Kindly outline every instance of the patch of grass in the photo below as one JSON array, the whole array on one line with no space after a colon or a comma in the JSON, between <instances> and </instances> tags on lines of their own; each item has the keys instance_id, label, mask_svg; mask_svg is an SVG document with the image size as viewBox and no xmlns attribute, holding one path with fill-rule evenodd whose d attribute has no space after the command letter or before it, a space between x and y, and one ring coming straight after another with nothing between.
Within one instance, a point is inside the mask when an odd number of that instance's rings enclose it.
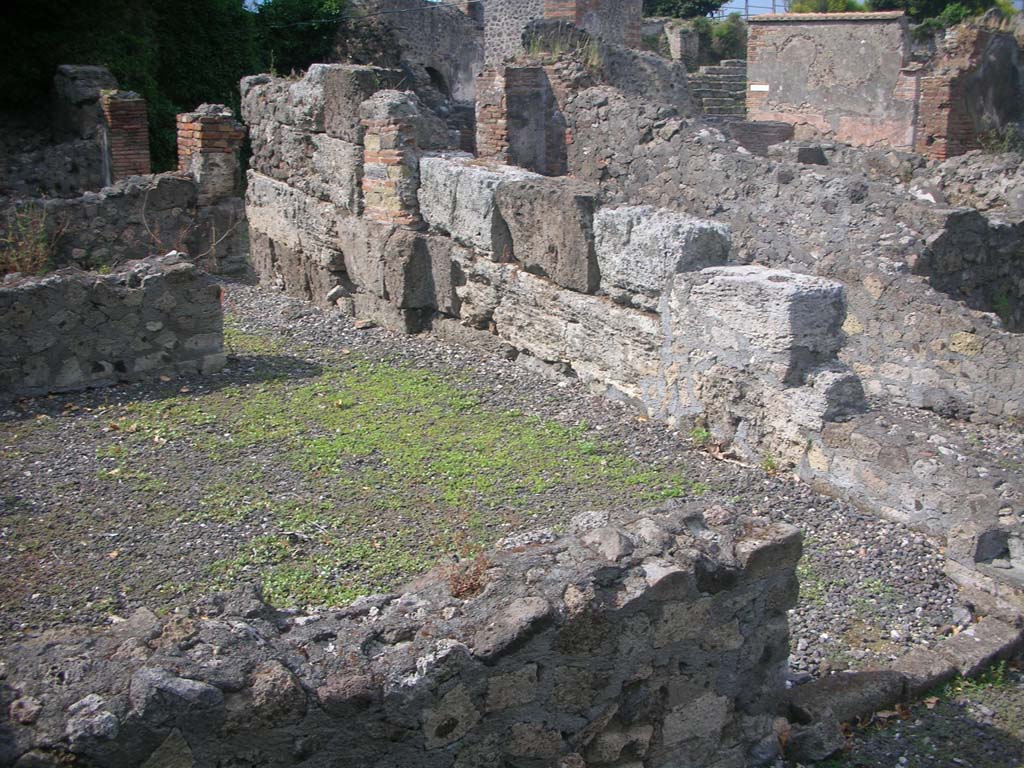
<instances>
[{"instance_id":1,"label":"patch of grass","mask_svg":"<svg viewBox=\"0 0 1024 768\"><path fill-rule=\"evenodd\" d=\"M808 559L802 558L797 565L796 572L798 578L801 598L806 601L815 605L824 605L828 594L827 584Z\"/></svg>"},{"instance_id":2,"label":"patch of grass","mask_svg":"<svg viewBox=\"0 0 1024 768\"><path fill-rule=\"evenodd\" d=\"M770 451L766 451L761 460L761 467L766 474L773 475L780 471L781 467L778 461Z\"/></svg>"},{"instance_id":3,"label":"patch of grass","mask_svg":"<svg viewBox=\"0 0 1024 768\"><path fill-rule=\"evenodd\" d=\"M235 557L219 561L210 568L217 584L226 587L246 578L261 581L264 596L271 604L309 606L343 605L362 595L387 589L405 575L422 571L431 564L431 560L415 553L404 536L391 540L369 540L352 543L334 542L311 556L307 550L309 546L301 537L292 534L262 536L251 540L243 553Z\"/></svg>"},{"instance_id":4,"label":"patch of grass","mask_svg":"<svg viewBox=\"0 0 1024 768\"><path fill-rule=\"evenodd\" d=\"M387 590L450 553L471 557L516 526L543 515L545 524L562 510L630 506L703 493L708 488L674 467L644 465L617 445L600 439L588 424L565 425L521 413L485 407L467 382L421 370L340 354L312 378L285 378L237 384L210 391L181 393L113 408L97 422L104 431L97 455L111 463L109 480L135 475L132 482L168 476L161 463L165 444L180 463L183 481L202 487L201 497L186 508L173 492L161 500L171 512L161 516L183 526L219 526L224 548L207 574L198 574L194 585L171 585L175 594L248 580L261 581L267 598L277 606L343 604L364 593ZM231 331L238 354L277 354L287 351L276 341ZM211 460L227 468L206 477L190 474L193 466L208 467Z\"/></svg>"},{"instance_id":5,"label":"patch of grass","mask_svg":"<svg viewBox=\"0 0 1024 768\"><path fill-rule=\"evenodd\" d=\"M1009 677L1007 661L1000 661L988 668L975 678L958 677L939 687L933 694L941 699L954 699L958 697L969 697L991 689L1008 689L1016 686L1015 682Z\"/></svg>"},{"instance_id":6,"label":"patch of grass","mask_svg":"<svg viewBox=\"0 0 1024 768\"><path fill-rule=\"evenodd\" d=\"M690 438L696 445L705 445L711 440L711 434L709 430L702 426L695 426L690 431Z\"/></svg>"}]
</instances>

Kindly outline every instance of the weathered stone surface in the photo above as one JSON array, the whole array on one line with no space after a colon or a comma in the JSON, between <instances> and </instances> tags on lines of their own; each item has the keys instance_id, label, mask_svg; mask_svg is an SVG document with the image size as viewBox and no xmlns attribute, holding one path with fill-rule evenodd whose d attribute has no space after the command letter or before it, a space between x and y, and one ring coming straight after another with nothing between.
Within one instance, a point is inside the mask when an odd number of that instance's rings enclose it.
<instances>
[{"instance_id":1,"label":"weathered stone surface","mask_svg":"<svg viewBox=\"0 0 1024 768\"><path fill-rule=\"evenodd\" d=\"M668 287L673 276L678 273L689 272L726 263L730 249L729 230L725 225L647 206L601 207L594 216L595 251L600 272L602 290L610 295L624 299L624 303L634 303L646 309L656 309L658 296Z\"/></svg>"},{"instance_id":2,"label":"weathered stone surface","mask_svg":"<svg viewBox=\"0 0 1024 768\"><path fill-rule=\"evenodd\" d=\"M956 669L958 673L966 677L973 677L997 660L1011 658L1021 647L1024 642L1024 631L993 617L987 617L980 622L972 625L958 634L945 639L934 648L936 654L949 661Z\"/></svg>"},{"instance_id":3,"label":"weathered stone surface","mask_svg":"<svg viewBox=\"0 0 1024 768\"><path fill-rule=\"evenodd\" d=\"M839 723L850 722L857 717L867 715L875 711L889 708L902 699L904 688L904 678L899 672L893 671L843 673L816 680L794 688L788 691L785 698L790 711L798 722L810 723L827 719L829 712Z\"/></svg>"},{"instance_id":4,"label":"weathered stone surface","mask_svg":"<svg viewBox=\"0 0 1024 768\"><path fill-rule=\"evenodd\" d=\"M582 293L593 293L599 285L600 275L594 248L593 219L596 206L596 190L588 185L562 178L538 178L511 182L499 186L495 196L499 211L511 234L513 256L527 270L546 277L559 286Z\"/></svg>"},{"instance_id":5,"label":"weathered stone surface","mask_svg":"<svg viewBox=\"0 0 1024 768\"><path fill-rule=\"evenodd\" d=\"M774 712L784 687L783 665L764 649L767 635L785 635L787 602L778 578L748 573L736 551L776 547L775 573L792 573L797 559L783 543L798 531L757 518L740 518L735 526L710 526L690 503L642 518L673 536L670 548L638 547L611 567L576 536L536 535L532 544L487 552L489 580L481 593L464 599L452 597L447 569L436 570L403 595L380 596L316 615L281 614L254 601L251 589L209 598L192 611L154 620L144 615L110 628L53 633L7 646L4 685L44 704L35 718L11 719L10 764L31 765L45 753L100 765L161 767L226 764L240 756L265 765L336 763L339 754L358 765L489 765L500 759L514 764L580 766L690 763L722 767L763 764L775 756L761 746L774 738ZM713 598L721 626L743 627L734 650L716 650L698 630L655 648L641 618L669 607ZM698 581L699 574L727 568L734 580L711 596L650 586L644 574L651 563L669 564ZM614 514L605 523L618 531L632 528L638 517ZM700 658L700 665L663 664L665 658ZM731 681L744 680L742 693Z\"/></svg>"},{"instance_id":6,"label":"weathered stone surface","mask_svg":"<svg viewBox=\"0 0 1024 768\"><path fill-rule=\"evenodd\" d=\"M295 80L264 75L244 77L241 83L243 117L249 125L268 119L310 133L324 133L333 138L361 145L364 131L359 118L359 105L378 90L394 86L401 79L401 74L395 71L370 66L341 64L312 64L303 78Z\"/></svg>"},{"instance_id":7,"label":"weathered stone surface","mask_svg":"<svg viewBox=\"0 0 1024 768\"><path fill-rule=\"evenodd\" d=\"M908 699L915 700L928 691L954 678L958 671L948 659L932 650L919 647L903 655L892 664L891 668L905 677L905 693Z\"/></svg>"},{"instance_id":8,"label":"weathered stone surface","mask_svg":"<svg viewBox=\"0 0 1024 768\"><path fill-rule=\"evenodd\" d=\"M105 90L114 90L119 87L118 82L106 67L90 65L59 65L54 78L55 106L55 134L58 140L95 138L103 120L103 116L99 103L101 92Z\"/></svg>"},{"instance_id":9,"label":"weathered stone surface","mask_svg":"<svg viewBox=\"0 0 1024 768\"><path fill-rule=\"evenodd\" d=\"M223 364L221 288L195 266L175 256L130 262L111 275L98 275L70 269L0 287L0 395L4 398L97 386L167 374L218 370Z\"/></svg>"},{"instance_id":10,"label":"weathered stone surface","mask_svg":"<svg viewBox=\"0 0 1024 768\"><path fill-rule=\"evenodd\" d=\"M495 208L495 193L501 183L537 177L522 169L506 166L490 167L472 163L466 156L457 156L424 157L420 161L420 184L419 195L420 209L424 219L431 228L448 235L461 244L492 254L495 259L506 261L510 259L512 246L507 226Z\"/></svg>"}]
</instances>

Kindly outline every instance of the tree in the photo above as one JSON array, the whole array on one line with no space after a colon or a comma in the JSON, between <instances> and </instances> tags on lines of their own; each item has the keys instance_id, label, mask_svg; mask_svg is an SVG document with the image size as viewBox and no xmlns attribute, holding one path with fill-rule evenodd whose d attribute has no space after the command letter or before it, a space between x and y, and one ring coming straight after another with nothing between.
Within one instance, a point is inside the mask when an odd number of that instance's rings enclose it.
<instances>
[{"instance_id":1,"label":"tree","mask_svg":"<svg viewBox=\"0 0 1024 768\"><path fill-rule=\"evenodd\" d=\"M310 64L330 60L339 27L346 21L348 8L345 0L265 0L258 8L257 20L261 50L265 68L286 74L290 72L307 69Z\"/></svg>"},{"instance_id":2,"label":"tree","mask_svg":"<svg viewBox=\"0 0 1024 768\"><path fill-rule=\"evenodd\" d=\"M697 18L704 17L718 10L727 0L644 0L644 16L663 16L679 18Z\"/></svg>"}]
</instances>

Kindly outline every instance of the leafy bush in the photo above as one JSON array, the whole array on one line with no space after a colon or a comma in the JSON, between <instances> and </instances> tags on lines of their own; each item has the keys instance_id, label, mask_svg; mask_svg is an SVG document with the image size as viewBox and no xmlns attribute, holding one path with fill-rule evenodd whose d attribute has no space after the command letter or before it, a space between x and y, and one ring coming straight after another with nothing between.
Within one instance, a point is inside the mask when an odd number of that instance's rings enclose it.
<instances>
[{"instance_id":1,"label":"leafy bush","mask_svg":"<svg viewBox=\"0 0 1024 768\"><path fill-rule=\"evenodd\" d=\"M724 4L726 0L644 0L643 11L645 16L660 16L680 18L700 18L716 11Z\"/></svg>"},{"instance_id":2,"label":"leafy bush","mask_svg":"<svg viewBox=\"0 0 1024 768\"><path fill-rule=\"evenodd\" d=\"M745 59L748 33L746 24L739 13L731 13L725 19L715 20L707 18L694 19L693 25L698 34L701 64L716 63L724 59Z\"/></svg>"},{"instance_id":3,"label":"leafy bush","mask_svg":"<svg viewBox=\"0 0 1024 768\"><path fill-rule=\"evenodd\" d=\"M861 12L865 10L865 6L855 0L794 0L790 6L790 12L797 13L830 13Z\"/></svg>"},{"instance_id":4,"label":"leafy bush","mask_svg":"<svg viewBox=\"0 0 1024 768\"><path fill-rule=\"evenodd\" d=\"M930 19L939 19L949 6L958 6L967 12L959 20L981 14L996 4L996 0L958 0L952 3L947 0L868 0L867 5L869 9L874 11L893 10L903 10L912 19L916 21L924 21ZM952 10L950 18L958 14L960 10Z\"/></svg>"},{"instance_id":5,"label":"leafy bush","mask_svg":"<svg viewBox=\"0 0 1024 768\"><path fill-rule=\"evenodd\" d=\"M4 211L0 220L0 276L12 273L41 274L51 269L56 244L60 234L60 227L54 228L58 231L51 232L45 208L38 205L13 206Z\"/></svg>"}]
</instances>

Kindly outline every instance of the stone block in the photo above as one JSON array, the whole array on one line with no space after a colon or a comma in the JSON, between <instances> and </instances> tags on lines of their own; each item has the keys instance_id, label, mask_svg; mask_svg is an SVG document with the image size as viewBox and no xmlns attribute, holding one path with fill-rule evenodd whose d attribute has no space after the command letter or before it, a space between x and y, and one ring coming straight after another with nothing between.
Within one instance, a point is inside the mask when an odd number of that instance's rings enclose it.
<instances>
[{"instance_id":1,"label":"stone block","mask_svg":"<svg viewBox=\"0 0 1024 768\"><path fill-rule=\"evenodd\" d=\"M834 359L843 342L841 328L845 314L844 287L839 283L817 277L756 266L710 267L696 274L674 291L675 314L682 319L684 331L704 340L716 350L736 353L735 357L747 365L759 365L772 372L784 383L798 383L812 368Z\"/></svg>"},{"instance_id":2,"label":"stone block","mask_svg":"<svg viewBox=\"0 0 1024 768\"><path fill-rule=\"evenodd\" d=\"M830 713L840 723L848 722L878 710L888 709L902 699L904 690L904 676L898 671L875 671L837 674L799 686L788 691L785 698L792 718L803 723L811 723L825 720Z\"/></svg>"},{"instance_id":3,"label":"stone block","mask_svg":"<svg viewBox=\"0 0 1024 768\"><path fill-rule=\"evenodd\" d=\"M462 154L454 156L421 157L419 198L421 214L430 228L449 235L459 243L492 254L499 260L506 260L511 248L507 226L496 211L495 194L498 187L505 182L537 177L531 172L509 166L487 167L475 164L469 157Z\"/></svg>"},{"instance_id":4,"label":"stone block","mask_svg":"<svg viewBox=\"0 0 1024 768\"><path fill-rule=\"evenodd\" d=\"M892 664L891 668L905 677L905 691L908 699L914 700L930 690L954 678L958 672L949 659L931 650L924 648L916 648L903 655Z\"/></svg>"},{"instance_id":5,"label":"stone block","mask_svg":"<svg viewBox=\"0 0 1024 768\"><path fill-rule=\"evenodd\" d=\"M565 178L537 178L501 184L496 193L498 209L510 232L513 256L528 271L546 277L559 286L582 293L594 293L599 286L600 274L594 247L593 221L597 203L597 190L585 183Z\"/></svg>"},{"instance_id":6,"label":"stone block","mask_svg":"<svg viewBox=\"0 0 1024 768\"><path fill-rule=\"evenodd\" d=\"M603 291L613 296L621 292L636 293L653 300L644 302L644 307L654 309L658 297L675 274L693 271L725 263L728 258L730 246L730 233L727 225L648 206L624 206L615 208L602 207L594 216L594 243Z\"/></svg>"},{"instance_id":7,"label":"stone block","mask_svg":"<svg viewBox=\"0 0 1024 768\"><path fill-rule=\"evenodd\" d=\"M974 677L997 660L1010 658L1021 648L1024 637L1023 631L994 617L986 617L958 634L944 639L934 649L935 653L950 662L963 677Z\"/></svg>"},{"instance_id":8,"label":"stone block","mask_svg":"<svg viewBox=\"0 0 1024 768\"><path fill-rule=\"evenodd\" d=\"M448 314L455 314L455 298L452 275L453 268L451 250L458 247L447 238L398 230L387 242L384 252L384 285L387 298L401 309L439 310Z\"/></svg>"},{"instance_id":9,"label":"stone block","mask_svg":"<svg viewBox=\"0 0 1024 768\"><path fill-rule=\"evenodd\" d=\"M241 84L243 117L250 126L262 121L282 123L312 133L320 133L355 144L361 144L364 133L359 116L359 105L379 90L397 85L401 78L401 72L371 66L342 64L312 64L303 78L295 81L266 75L244 77Z\"/></svg>"},{"instance_id":10,"label":"stone block","mask_svg":"<svg viewBox=\"0 0 1024 768\"><path fill-rule=\"evenodd\" d=\"M529 664L517 670L492 676L489 681L486 702L487 711L497 711L528 703L536 699L537 693L537 664Z\"/></svg>"}]
</instances>

